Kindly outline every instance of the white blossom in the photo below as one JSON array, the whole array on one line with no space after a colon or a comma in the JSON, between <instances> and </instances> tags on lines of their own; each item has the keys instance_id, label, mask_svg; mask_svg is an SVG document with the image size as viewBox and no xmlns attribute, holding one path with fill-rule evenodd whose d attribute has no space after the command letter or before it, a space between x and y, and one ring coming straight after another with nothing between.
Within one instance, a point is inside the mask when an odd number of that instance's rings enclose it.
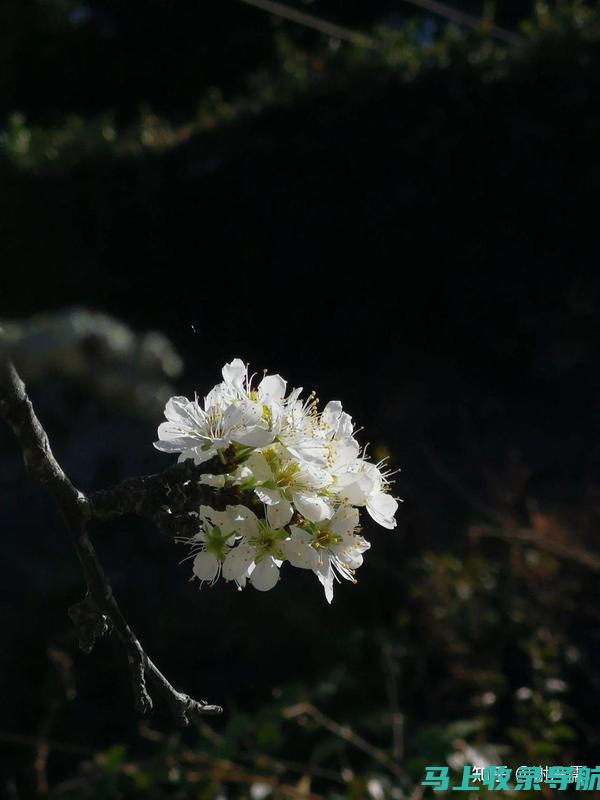
<instances>
[{"instance_id":1,"label":"white blossom","mask_svg":"<svg viewBox=\"0 0 600 800\"><path fill-rule=\"evenodd\" d=\"M165 408L166 421L159 425L157 449L179 454L179 460L193 459L198 465L217 457L196 480L214 494L216 508L204 504L198 512L199 532L186 542L191 545L194 575L202 582L214 583L220 575L242 588L249 583L262 592L276 587L283 564L312 571L322 584L328 602L332 602L334 582L344 579L355 582L355 574L371 544L359 533L359 508L364 507L374 521L388 530L396 526L397 501L390 493L389 473L367 459L356 438L353 420L338 401L331 401L319 412L318 401L313 392L303 401L301 389L293 389L286 397L287 383L278 375L265 375L256 385L245 364L238 358L223 366L222 379L201 402L183 397L171 397ZM222 497L239 498L239 504L224 504Z\"/></svg>"},{"instance_id":2,"label":"white blossom","mask_svg":"<svg viewBox=\"0 0 600 800\"><path fill-rule=\"evenodd\" d=\"M293 506L304 517L314 522L330 518L334 512L333 504L328 497L327 489L334 480L329 473L313 464L292 458L283 447L272 446L260 452L254 452L248 458L246 464L256 482L255 492L259 499L281 518L280 524L285 525L291 520Z\"/></svg>"},{"instance_id":3,"label":"white blossom","mask_svg":"<svg viewBox=\"0 0 600 800\"><path fill-rule=\"evenodd\" d=\"M227 506L227 512L237 533L242 537L237 547L228 553L223 565L223 577L227 580L232 580L244 587L247 577L254 587L261 591L267 591L274 587L279 579L279 568L284 558L284 554L281 546L283 541L287 536L286 532L274 522L268 506L266 520L259 519L253 511L243 506Z\"/></svg>"},{"instance_id":4,"label":"white blossom","mask_svg":"<svg viewBox=\"0 0 600 800\"><path fill-rule=\"evenodd\" d=\"M266 376L259 384L256 390L252 390L246 367L240 359L236 359L222 369L223 382L214 387L204 399L203 408L196 399L191 401L185 397L173 397L167 402L165 410L166 421L159 426L156 448L165 452L179 452L181 460L192 458L198 463L205 462L232 443L252 448L268 445L275 438L282 411L281 402L285 393L286 383L280 376Z\"/></svg>"},{"instance_id":5,"label":"white blossom","mask_svg":"<svg viewBox=\"0 0 600 800\"><path fill-rule=\"evenodd\" d=\"M212 584L217 580L223 564L237 537L236 531L230 521L228 514L217 511L207 506L201 506L199 516L201 525L199 531L187 543L191 545L193 558L193 564L192 568L194 576L200 580L201 584L205 582Z\"/></svg>"},{"instance_id":6,"label":"white blossom","mask_svg":"<svg viewBox=\"0 0 600 800\"><path fill-rule=\"evenodd\" d=\"M333 580L339 581L339 577L355 582L354 573L363 563L363 552L370 548L370 543L355 532L359 521L358 509L348 506L340 506L331 519L317 525L307 523L302 528L291 525L291 537L283 545L284 554L293 566L312 570L316 574L324 589L327 601L331 603L333 596Z\"/></svg>"},{"instance_id":7,"label":"white blossom","mask_svg":"<svg viewBox=\"0 0 600 800\"><path fill-rule=\"evenodd\" d=\"M339 495L343 501L356 506L365 506L369 514L377 523L386 528L391 529L395 528L397 523L395 517L398 506L398 502L386 491L388 483L378 467L360 458L357 458L344 464L338 474L334 489Z\"/></svg>"}]
</instances>

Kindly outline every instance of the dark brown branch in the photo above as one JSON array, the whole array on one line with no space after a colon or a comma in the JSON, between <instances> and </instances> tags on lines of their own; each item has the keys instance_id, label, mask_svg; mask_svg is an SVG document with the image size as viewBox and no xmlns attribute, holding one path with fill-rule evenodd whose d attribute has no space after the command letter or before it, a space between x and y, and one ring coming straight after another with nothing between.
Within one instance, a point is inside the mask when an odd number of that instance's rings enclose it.
<instances>
[{"instance_id":1,"label":"dark brown branch","mask_svg":"<svg viewBox=\"0 0 600 800\"><path fill-rule=\"evenodd\" d=\"M520 543L531 546L556 558L571 562L584 567L594 572L600 572L600 557L576 546L571 546L558 541L554 541L546 539L533 529L519 528L508 530L485 526L477 526L471 532L471 537L476 541L482 538L490 538L510 543Z\"/></svg>"},{"instance_id":2,"label":"dark brown branch","mask_svg":"<svg viewBox=\"0 0 600 800\"><path fill-rule=\"evenodd\" d=\"M195 511L201 503L207 502L214 497L214 490L209 487L198 484L196 479L203 473L218 474L224 472L224 467L220 459L213 459L198 466L191 459L175 464L159 473L126 479L114 487L92 493L89 498L91 514L98 519L108 519L129 514L152 518L166 507L180 511L193 505Z\"/></svg>"},{"instance_id":3,"label":"dark brown branch","mask_svg":"<svg viewBox=\"0 0 600 800\"><path fill-rule=\"evenodd\" d=\"M92 506L87 497L73 485L54 457L46 434L36 415L23 383L12 364L0 357L0 415L5 418L19 441L28 473L45 487L55 499L64 522L71 543L79 560L87 587L86 598L70 609L69 613L78 630L81 648L87 652L91 650L96 639L112 630L116 632L126 652L136 707L142 714L152 709L152 701L146 686L146 677L151 681L154 693L168 706L178 723L185 726L194 715L221 713L220 707L196 701L175 689L149 658L124 616L113 594L111 585L101 565L87 531L87 523L92 514ZM173 490L184 471L184 464L172 469L173 482L165 481L166 491ZM117 495L113 496L116 513L110 514L106 492L101 505L106 517L125 513L117 503ZM136 480L158 486L158 476ZM123 488L120 495L123 504L126 492ZM140 509L145 507L142 499Z\"/></svg>"},{"instance_id":4,"label":"dark brown branch","mask_svg":"<svg viewBox=\"0 0 600 800\"><path fill-rule=\"evenodd\" d=\"M251 507L256 503L256 496L237 486L217 489L200 483L199 479L202 474L218 475L230 472L235 468L239 454L233 446L224 452L223 459L216 457L199 465L190 460L175 464L156 474L126 479L114 487L92 493L88 497L90 513L93 518L104 520L131 514L150 520L166 535L172 538L193 536L198 530L197 514L201 505L208 505L222 510L228 505L244 504Z\"/></svg>"},{"instance_id":5,"label":"dark brown branch","mask_svg":"<svg viewBox=\"0 0 600 800\"><path fill-rule=\"evenodd\" d=\"M285 719L296 719L306 717L310 717L319 725L343 740L351 744L385 767L396 777L402 780L406 777L403 770L386 752L375 746L353 731L349 726L341 724L323 714L320 710L310 703L301 703L284 709L282 714Z\"/></svg>"},{"instance_id":6,"label":"dark brown branch","mask_svg":"<svg viewBox=\"0 0 600 800\"><path fill-rule=\"evenodd\" d=\"M426 446L422 446L421 452L432 469L437 475L443 481L469 504L478 513L488 520L494 523L502 524L504 519L503 515L498 511L476 496L469 488L464 485L454 476L452 472L437 456L433 450Z\"/></svg>"}]
</instances>

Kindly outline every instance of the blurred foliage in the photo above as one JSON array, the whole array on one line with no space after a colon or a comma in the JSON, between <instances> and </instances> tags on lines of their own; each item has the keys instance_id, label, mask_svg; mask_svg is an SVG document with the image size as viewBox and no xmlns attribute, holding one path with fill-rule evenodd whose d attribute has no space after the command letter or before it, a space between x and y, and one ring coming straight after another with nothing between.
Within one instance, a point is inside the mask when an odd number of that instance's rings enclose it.
<instances>
[{"instance_id":1,"label":"blurred foliage","mask_svg":"<svg viewBox=\"0 0 600 800\"><path fill-rule=\"evenodd\" d=\"M310 50L321 48L323 39L313 31L296 26L283 25L280 20L237 1L197 5L180 0L131 0L127 5L110 0L5 0L0 8L0 114L18 108L35 119L49 121L59 113L79 109L87 116L110 107L123 119L134 116L139 103L149 103L156 111L191 116L201 95L212 86L221 86L227 94L240 88L247 73L273 65L277 59L274 38L283 27L297 45ZM421 14L419 9L387 0L365 3L358 0L290 0L288 5L353 27L363 28L389 23L399 26ZM531 0L500 0L494 5L486 4L486 14L493 7L500 22L513 23L530 12ZM481 12L480 0L457 0L456 4L478 17ZM439 18L429 17L429 27L439 28Z\"/></svg>"},{"instance_id":2,"label":"blurred foliage","mask_svg":"<svg viewBox=\"0 0 600 800\"><path fill-rule=\"evenodd\" d=\"M499 531L502 546L494 551L479 546L477 536L465 557L429 552L393 568L402 594L390 625L361 634L360 646L369 652L368 668L361 668L352 654L338 663L321 664L328 671L318 683L275 686L270 700L228 713L222 724L202 725L191 734L165 734L142 722L139 738L129 749L120 744L82 764L80 775L55 788L52 797L134 797L223 798L390 798L394 800L411 796L429 764L449 764L457 781L464 765L573 764L595 758L597 735L593 732L598 703L591 700L597 678L594 666L586 661L590 650L589 621L574 629L570 606L577 603L583 588L581 566L570 568L538 545L509 545ZM599 609L595 580L583 570L586 596ZM330 633L341 649L348 632ZM589 708L579 706L581 694L588 696ZM334 709L338 719L327 717L323 708ZM489 795L481 791L466 796Z\"/></svg>"},{"instance_id":3,"label":"blurred foliage","mask_svg":"<svg viewBox=\"0 0 600 800\"><path fill-rule=\"evenodd\" d=\"M297 46L288 35L277 33L273 36L274 64L244 77L244 87L233 94L213 85L199 97L195 114L182 121L156 112L145 103L137 110L136 119L119 126L116 111L105 111L91 117L72 112L53 125L30 124L23 111L9 112L0 140L4 154L19 167L36 170L51 168L62 170L67 166L89 157L140 156L145 152L175 147L195 135L234 122L241 117L260 114L271 107L288 106L308 97L352 90L360 82L374 80L378 83L413 80L426 71L473 66L474 73L482 81L505 79L507 66L519 64L520 56L512 56L508 65L506 47L490 40L484 21L479 32L469 34L451 26L443 28L438 36L429 43L423 44L421 21L415 20L404 25L401 30L378 28L374 31L376 46L342 43L332 39L328 46L310 50ZM597 41L598 15L584 5L568 6L554 14L540 3L535 19L522 25L527 37L526 56L531 58L533 47L552 44L546 40L576 32L579 41Z\"/></svg>"},{"instance_id":4,"label":"blurred foliage","mask_svg":"<svg viewBox=\"0 0 600 800\"><path fill-rule=\"evenodd\" d=\"M140 156L145 152L176 147L193 136L231 123L241 117L260 114L271 107L287 106L301 101L303 97L319 96L351 91L363 82L412 81L424 73L451 69L459 82L461 70L467 69L482 83L516 80L519 71L552 56L554 61L560 52L575 46L578 52L577 63L590 69L599 38L600 18L598 11L581 0L563 2L553 6L540 2L535 5L535 15L519 25L525 38L515 53L490 38L488 24L483 16L479 31L466 32L450 25L442 27L435 38L425 41L422 21L418 18L406 21L399 30L378 26L373 31L375 46L343 43L332 39L327 46L300 47L288 33L276 32L271 36L272 57L270 64L247 74L243 70L235 88L224 91L223 85L208 85L202 93L195 83L195 114L163 114L151 106L146 95L123 121L110 101L95 115L72 111L50 124L30 122L24 110L7 111L0 141L5 156L19 167L36 170L50 169L61 170L86 158L109 158L117 156Z\"/></svg>"},{"instance_id":5,"label":"blurred foliage","mask_svg":"<svg viewBox=\"0 0 600 800\"><path fill-rule=\"evenodd\" d=\"M39 314L26 321L2 321L3 344L27 384L45 381L50 376L58 376L60 380L82 384L88 393L107 404L116 406L133 415L149 416L153 421L163 412L165 403L175 392L169 381L179 376L183 368L182 361L166 337L157 332L149 332L139 336L126 326L105 315L76 308L52 314Z\"/></svg>"},{"instance_id":6,"label":"blurred foliage","mask_svg":"<svg viewBox=\"0 0 600 800\"><path fill-rule=\"evenodd\" d=\"M47 593L51 634L73 658L78 694L61 689L44 649L14 627L12 679L22 688L45 676L25 711L13 696L6 699L7 724L21 731L3 763L19 780L19 793L57 797L306 798L397 800L416 797L425 764L450 764L456 778L463 764L590 764L598 755L599 486L598 289L585 271L597 272L596 202L600 185L600 117L593 103L600 79L600 12L595 3L537 3L532 17L519 25L523 43L512 49L492 41L484 23L477 32L427 26L419 16L396 30L381 24L392 8L370 16L362 3L322 5L339 22L371 26L378 48L351 46L277 25L247 8L233 27L229 5L199 36L202 6L164 31L165 4L85 4L65 2L34 3L35 25L19 2L3 6L13 24L0 27L5 102L0 169L5 188L0 224L4 239L3 298L7 317L76 302L104 308L139 326L163 329L189 355L186 388L203 385L206 366L237 354L315 379L321 389L338 393L396 464L410 464L409 478L398 477L399 493L409 500L398 537L377 538L358 587L340 595L329 612L318 594L293 581L266 599L247 592L242 608L223 586L196 599L150 532L128 524L101 541L115 559L116 590L145 626L150 652L166 653L184 685L199 683L227 708L224 719L177 735L161 731L161 720L133 727L127 685L120 686L112 654L102 650L88 663L78 658L61 614L79 579L66 571ZM18 597L23 616L37 620L40 599ZM47 77L25 63L34 51L48 60ZM134 452L127 430L122 448ZM18 669L25 657L32 675Z\"/></svg>"}]
</instances>

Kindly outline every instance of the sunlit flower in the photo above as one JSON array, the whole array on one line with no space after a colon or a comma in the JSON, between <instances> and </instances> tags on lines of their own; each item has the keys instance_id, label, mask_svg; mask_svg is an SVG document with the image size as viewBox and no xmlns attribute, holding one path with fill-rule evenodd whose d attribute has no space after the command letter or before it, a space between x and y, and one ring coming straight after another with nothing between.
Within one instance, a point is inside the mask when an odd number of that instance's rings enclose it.
<instances>
[{"instance_id":1,"label":"sunlit flower","mask_svg":"<svg viewBox=\"0 0 600 800\"><path fill-rule=\"evenodd\" d=\"M303 527L291 525L291 538L283 543L283 551L286 558L293 566L312 570L317 576L324 589L326 598L330 604L333 597L333 583L340 578L355 582L354 573L363 563L363 552L370 548L370 543L355 532L359 521L358 509L348 506L340 506L331 520L318 524L304 523Z\"/></svg>"},{"instance_id":2,"label":"sunlit flower","mask_svg":"<svg viewBox=\"0 0 600 800\"><path fill-rule=\"evenodd\" d=\"M357 506L365 506L368 512L375 522L386 528L391 529L395 528L397 523L395 517L398 506L398 502L387 492L388 484L385 477L377 466L362 459L358 458L343 466L336 478L334 489L344 502Z\"/></svg>"},{"instance_id":3,"label":"sunlit flower","mask_svg":"<svg viewBox=\"0 0 600 800\"><path fill-rule=\"evenodd\" d=\"M235 542L237 535L228 514L216 511L208 506L201 506L199 516L201 528L187 543L191 545L193 560L192 568L194 576L200 580L201 584L207 582L212 585L218 578L222 565Z\"/></svg>"},{"instance_id":4,"label":"sunlit flower","mask_svg":"<svg viewBox=\"0 0 600 800\"><path fill-rule=\"evenodd\" d=\"M332 476L326 471L310 463L291 458L283 448L276 446L271 446L260 452L254 452L248 457L245 466L250 472L255 483L254 492L270 510L271 514L277 515L280 525L285 525L291 520L293 507L304 517L314 522L330 518L334 511L333 504L328 498L326 489L333 481Z\"/></svg>"},{"instance_id":5,"label":"sunlit flower","mask_svg":"<svg viewBox=\"0 0 600 800\"><path fill-rule=\"evenodd\" d=\"M195 400L184 397L173 397L167 403L165 409L166 421L159 426L156 448L165 452L179 452L181 461L192 457L197 464L208 460L232 443L251 448L261 447L273 442L281 415L281 402L285 393L286 383L278 376L265 376L254 391L246 369L241 359L236 359L222 369L223 382L214 387L204 399L203 407Z\"/></svg>"},{"instance_id":6,"label":"sunlit flower","mask_svg":"<svg viewBox=\"0 0 600 800\"><path fill-rule=\"evenodd\" d=\"M261 520L251 510L243 506L228 506L227 513L241 538L240 543L228 553L223 565L223 577L227 580L232 580L244 587L247 577L254 587L261 591L267 591L273 588L279 579L279 568L284 558L284 554L281 545L287 535L286 531L273 524L269 518L271 509L267 508L267 519Z\"/></svg>"},{"instance_id":7,"label":"sunlit flower","mask_svg":"<svg viewBox=\"0 0 600 800\"><path fill-rule=\"evenodd\" d=\"M339 401L330 401L320 412L314 392L304 401L301 389L293 389L286 397L287 383L278 375L266 375L256 383L241 358L224 365L221 380L205 397L202 406L197 398L173 397L165 407L166 421L159 426L157 449L179 454L179 460L192 459L199 465L216 456L220 457L195 479L209 496L214 495L216 509L203 504L198 515L199 532L186 542L191 545L194 575L202 582L214 583L220 575L242 588L248 583L265 592L277 585L283 563L313 571L324 588L327 601L332 601L334 581L343 579L355 582L355 572L362 564L369 542L359 534L359 508L364 507L375 522L388 529L396 527L397 500L391 495L389 477L380 464L371 463L357 441L353 421ZM226 504L234 496L239 505Z\"/></svg>"}]
</instances>

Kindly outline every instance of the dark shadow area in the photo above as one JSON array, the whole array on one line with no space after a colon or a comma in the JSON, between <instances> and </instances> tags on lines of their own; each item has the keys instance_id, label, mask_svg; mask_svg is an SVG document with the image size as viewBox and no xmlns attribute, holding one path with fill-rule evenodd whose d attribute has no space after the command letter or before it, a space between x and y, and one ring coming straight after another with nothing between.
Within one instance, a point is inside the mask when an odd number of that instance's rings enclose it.
<instances>
[{"instance_id":1,"label":"dark shadow area","mask_svg":"<svg viewBox=\"0 0 600 800\"><path fill-rule=\"evenodd\" d=\"M88 656L79 653L65 609L81 597L82 580L50 500L24 477L20 455L4 427L0 438L0 522L3 540L0 772L7 797L348 798L415 798L426 764L593 764L598 750L600 416L598 255L600 15L582 3L559 4L522 27L523 45L508 50L481 34L439 30L431 46L419 40L421 16L394 32L378 52L331 43L233 3L207 17L202 7L169 9L157 1L143 17L136 2L125 11L107 2L37 8L34 27L15 3L13 20L27 32L0 43L7 64L0 173L1 313L3 323L76 306L105 312L138 332L161 331L181 356L186 370L163 378L179 394L205 393L218 379L221 365L237 355L327 399L339 397L361 427L375 459L389 455L402 505L397 532L365 529L372 543L357 585L339 586L331 608L305 574L290 574L269 594L222 585L200 591L189 582L184 550L133 518L91 530L122 605L151 655L177 684L226 707L224 716L202 729L173 734L160 714L139 728L120 651L106 639ZM136 399L113 401L57 363L46 375L32 375L31 394L63 466L84 491L168 466L172 459L152 449L161 413ZM310 11L363 30L384 21L403 6L326 3L310 3ZM307 712L292 714L301 702L310 703L384 752L403 777ZM498 22L515 27L518 5L498 4ZM216 85L223 93L208 113L197 110ZM42 78L44 42L51 48L48 74Z\"/></svg>"}]
</instances>

